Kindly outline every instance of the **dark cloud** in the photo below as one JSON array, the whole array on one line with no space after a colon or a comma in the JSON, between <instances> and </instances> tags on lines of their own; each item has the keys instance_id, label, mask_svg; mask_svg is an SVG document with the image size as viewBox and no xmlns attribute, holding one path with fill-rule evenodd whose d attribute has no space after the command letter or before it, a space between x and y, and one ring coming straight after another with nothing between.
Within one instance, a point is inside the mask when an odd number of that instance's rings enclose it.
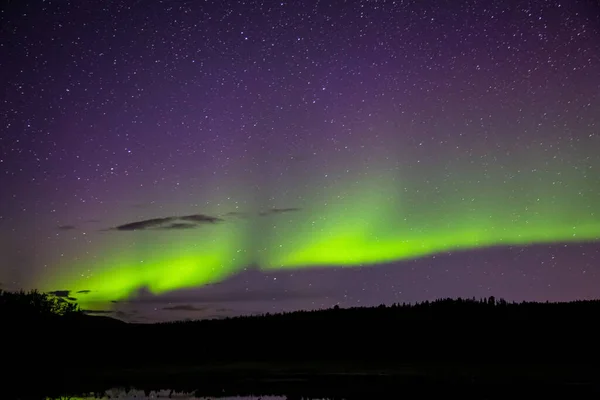
<instances>
[{"instance_id":1,"label":"dark cloud","mask_svg":"<svg viewBox=\"0 0 600 400\"><path fill-rule=\"evenodd\" d=\"M59 230L65 231L72 230L76 229L77 228L73 225L61 225L56 228Z\"/></svg>"},{"instance_id":2,"label":"dark cloud","mask_svg":"<svg viewBox=\"0 0 600 400\"><path fill-rule=\"evenodd\" d=\"M102 222L98 219L89 219L84 222L86 223L97 223Z\"/></svg>"},{"instance_id":3,"label":"dark cloud","mask_svg":"<svg viewBox=\"0 0 600 400\"><path fill-rule=\"evenodd\" d=\"M47 294L52 295L56 297L63 298L67 298L70 296L71 290L57 290L53 291L47 292Z\"/></svg>"},{"instance_id":4,"label":"dark cloud","mask_svg":"<svg viewBox=\"0 0 600 400\"><path fill-rule=\"evenodd\" d=\"M128 319L132 317L134 313L122 311L117 311L114 313L115 317L122 319Z\"/></svg>"},{"instance_id":5,"label":"dark cloud","mask_svg":"<svg viewBox=\"0 0 600 400\"><path fill-rule=\"evenodd\" d=\"M83 310L83 312L89 315L93 316L104 317L108 317L118 319L127 322L134 322L133 319L137 317L138 311L136 310L120 310L100 309L98 310Z\"/></svg>"},{"instance_id":6,"label":"dark cloud","mask_svg":"<svg viewBox=\"0 0 600 400\"><path fill-rule=\"evenodd\" d=\"M91 290L79 290L81 291L77 291L76 294L87 294L91 292Z\"/></svg>"},{"instance_id":7,"label":"dark cloud","mask_svg":"<svg viewBox=\"0 0 600 400\"><path fill-rule=\"evenodd\" d=\"M77 298L72 297L68 296L60 296L54 295L59 303L67 303L73 301L77 301ZM52 293L47 293L50 294L54 294Z\"/></svg>"},{"instance_id":8,"label":"dark cloud","mask_svg":"<svg viewBox=\"0 0 600 400\"><path fill-rule=\"evenodd\" d=\"M186 320L190 320L223 319L240 315L240 311L229 308L225 308L219 307L220 308L208 307L199 307L192 304L183 304L179 305L164 307L163 310L176 312L180 312L183 314L174 314L178 317L185 315L186 312L192 314L188 314Z\"/></svg>"},{"instance_id":9,"label":"dark cloud","mask_svg":"<svg viewBox=\"0 0 600 400\"><path fill-rule=\"evenodd\" d=\"M84 313L92 315L101 315L112 314L115 312L111 310L82 310Z\"/></svg>"},{"instance_id":10,"label":"dark cloud","mask_svg":"<svg viewBox=\"0 0 600 400\"><path fill-rule=\"evenodd\" d=\"M171 223L171 224L159 227L158 229L169 230L178 230L193 229L197 227L197 225L188 223Z\"/></svg>"},{"instance_id":11,"label":"dark cloud","mask_svg":"<svg viewBox=\"0 0 600 400\"><path fill-rule=\"evenodd\" d=\"M179 217L180 220L191 222L200 223L215 223L223 221L221 218L206 215L202 214L192 214L194 215L190 215Z\"/></svg>"},{"instance_id":12,"label":"dark cloud","mask_svg":"<svg viewBox=\"0 0 600 400\"><path fill-rule=\"evenodd\" d=\"M163 218L156 218L138 221L125 224L117 226L118 227L113 228L114 230L125 231L130 231L143 230L151 228L155 228L159 227L164 224L174 221L177 218L173 217L167 217Z\"/></svg>"},{"instance_id":13,"label":"dark cloud","mask_svg":"<svg viewBox=\"0 0 600 400\"><path fill-rule=\"evenodd\" d=\"M139 320L149 320L147 315L140 314L139 310L135 309L128 309L126 310L120 309L113 311L112 317L131 323L135 323L142 322Z\"/></svg>"},{"instance_id":14,"label":"dark cloud","mask_svg":"<svg viewBox=\"0 0 600 400\"><path fill-rule=\"evenodd\" d=\"M108 230L128 231L151 230L172 230L191 229L197 227L198 225L207 223L212 224L223 221L221 218L211 216L202 214L192 214L194 215L176 216L172 216L160 218L155 218L138 221L120 225Z\"/></svg>"},{"instance_id":15,"label":"dark cloud","mask_svg":"<svg viewBox=\"0 0 600 400\"><path fill-rule=\"evenodd\" d=\"M163 310L172 311L204 311L208 309L205 307L197 307L191 304L181 304L183 305L178 305L166 307L163 308Z\"/></svg>"},{"instance_id":16,"label":"dark cloud","mask_svg":"<svg viewBox=\"0 0 600 400\"><path fill-rule=\"evenodd\" d=\"M245 215L245 213L236 211L230 211L232 212L228 212L223 215L229 216L232 216Z\"/></svg>"},{"instance_id":17,"label":"dark cloud","mask_svg":"<svg viewBox=\"0 0 600 400\"><path fill-rule=\"evenodd\" d=\"M202 319L206 320L221 319L231 318L232 317L240 315L237 313L228 313L224 315L222 314L210 314L205 316L204 315Z\"/></svg>"},{"instance_id":18,"label":"dark cloud","mask_svg":"<svg viewBox=\"0 0 600 400\"><path fill-rule=\"evenodd\" d=\"M224 215L230 217L234 217L243 218L248 217L249 214L244 212L232 211L233 212L228 212Z\"/></svg>"},{"instance_id":19,"label":"dark cloud","mask_svg":"<svg viewBox=\"0 0 600 400\"><path fill-rule=\"evenodd\" d=\"M209 290L199 289L165 295L153 295L146 289L140 289L135 297L122 302L132 304L157 304L174 303L191 304L237 303L269 301L279 301L305 299L314 299L326 297L326 293L320 293L313 290L309 290L305 291L299 290L268 289L243 291L235 290L220 290L216 287Z\"/></svg>"},{"instance_id":20,"label":"dark cloud","mask_svg":"<svg viewBox=\"0 0 600 400\"><path fill-rule=\"evenodd\" d=\"M300 211L302 209L293 207L291 208L273 208L265 211L259 212L260 217L261 216L265 216L279 214L283 213Z\"/></svg>"},{"instance_id":21,"label":"dark cloud","mask_svg":"<svg viewBox=\"0 0 600 400\"><path fill-rule=\"evenodd\" d=\"M118 318L124 321L125 319L127 323L134 324L144 324L148 323L165 322L163 321L158 320L145 316L139 316L131 317L133 316L129 316L127 317Z\"/></svg>"}]
</instances>

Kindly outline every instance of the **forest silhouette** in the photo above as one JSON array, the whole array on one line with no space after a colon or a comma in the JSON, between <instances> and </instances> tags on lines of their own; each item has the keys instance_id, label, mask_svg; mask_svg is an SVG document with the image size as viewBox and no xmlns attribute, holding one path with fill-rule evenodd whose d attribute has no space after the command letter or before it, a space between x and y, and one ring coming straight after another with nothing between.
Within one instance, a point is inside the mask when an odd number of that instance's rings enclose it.
<instances>
[{"instance_id":1,"label":"forest silhouette","mask_svg":"<svg viewBox=\"0 0 600 400\"><path fill-rule=\"evenodd\" d=\"M116 355L93 360L95 364L107 363L118 364L166 362L189 363L211 360L227 361L312 360L316 359L347 360L404 360L451 357L455 356L485 358L551 359L559 357L587 359L597 348L597 317L600 313L600 300L561 302L509 302L496 298L443 299L413 303L396 303L388 306L347 308L336 307L329 309L236 317L222 319L141 324L126 323L109 317L87 315L75 303L53 295L36 291L9 292L0 290L0 317L7 333L15 333L14 338L28 339L25 333L32 329L46 332L49 338L58 333L67 338L65 347L46 346L44 335L36 334L38 354L67 354L77 343L85 348L76 350L79 356Z\"/></svg>"},{"instance_id":2,"label":"forest silhouette","mask_svg":"<svg viewBox=\"0 0 600 400\"><path fill-rule=\"evenodd\" d=\"M76 304L46 293L0 291L0 317L5 335L4 342L10 350L3 355L5 365L10 365L9 375L17 381L21 375L61 389L73 385L96 386L127 385L136 379L144 384L171 386L185 374L202 372L206 385L218 385L219 380L236 376L245 378L298 373L312 375L340 373L389 374L410 371L426 371L420 379L476 379L516 379L516 373L531 379L597 382L597 361L600 354L597 318L600 313L600 301L592 300L558 303L510 302L492 297L481 299L443 299L410 304L345 309L341 308L239 317L216 320L187 321L151 324L130 324L110 318L86 315Z\"/></svg>"}]
</instances>

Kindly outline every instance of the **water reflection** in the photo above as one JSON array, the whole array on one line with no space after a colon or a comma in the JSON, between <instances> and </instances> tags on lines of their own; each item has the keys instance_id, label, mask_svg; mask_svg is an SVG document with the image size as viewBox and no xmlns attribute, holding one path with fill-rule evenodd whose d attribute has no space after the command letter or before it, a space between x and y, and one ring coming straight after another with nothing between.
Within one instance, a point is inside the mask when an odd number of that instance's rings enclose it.
<instances>
[{"instance_id":1,"label":"water reflection","mask_svg":"<svg viewBox=\"0 0 600 400\"><path fill-rule=\"evenodd\" d=\"M234 396L214 397L196 396L192 393L176 393L168 390L147 392L142 390L131 390L113 389L101 394L94 394L84 397L71 397L47 398L47 400L155 400L164 399L187 400L210 400L214 399L223 400L287 400L287 396ZM318 399L305 399L308 400L320 400Z\"/></svg>"},{"instance_id":2,"label":"water reflection","mask_svg":"<svg viewBox=\"0 0 600 400\"><path fill-rule=\"evenodd\" d=\"M149 393L142 390L128 390L114 389L98 395L91 394L90 396L82 397L69 397L49 398L46 400L156 400L163 399L186 400L210 400L214 399L223 400L287 400L287 396L238 396L216 397L198 397L191 393L175 393L167 390L165 391L154 391Z\"/></svg>"}]
</instances>

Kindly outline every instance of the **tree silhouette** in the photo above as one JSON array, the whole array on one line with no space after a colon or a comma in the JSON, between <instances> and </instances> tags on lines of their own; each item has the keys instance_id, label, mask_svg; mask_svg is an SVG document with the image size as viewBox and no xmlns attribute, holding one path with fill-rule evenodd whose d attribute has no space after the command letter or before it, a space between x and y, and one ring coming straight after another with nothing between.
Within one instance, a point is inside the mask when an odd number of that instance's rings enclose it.
<instances>
[{"instance_id":1,"label":"tree silhouette","mask_svg":"<svg viewBox=\"0 0 600 400\"><path fill-rule=\"evenodd\" d=\"M56 296L34 290L27 292L23 291L15 292L11 292L0 289L0 318L5 321L25 321L30 322L54 319L58 317L69 317L75 315L79 315L81 312L77 304L69 302Z\"/></svg>"}]
</instances>

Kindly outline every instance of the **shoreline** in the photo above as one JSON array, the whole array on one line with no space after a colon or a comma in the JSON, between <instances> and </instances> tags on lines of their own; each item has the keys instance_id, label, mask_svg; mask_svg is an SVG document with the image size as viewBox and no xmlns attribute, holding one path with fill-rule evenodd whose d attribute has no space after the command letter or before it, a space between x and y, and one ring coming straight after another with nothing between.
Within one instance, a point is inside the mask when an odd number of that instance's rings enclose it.
<instances>
[{"instance_id":1,"label":"shoreline","mask_svg":"<svg viewBox=\"0 0 600 400\"><path fill-rule=\"evenodd\" d=\"M226 365L182 366L170 365L151 368L111 368L76 370L66 372L63 379L36 379L36 386L33 391L13 388L9 392L35 396L79 396L91 393L99 393L116 388L126 388L148 391L172 390L176 392L193 393L197 396L256 395L286 395L289 399L310 398L332 398L361 399L379 395L415 393L431 395L454 393L463 396L497 396L533 395L537 396L562 394L570 396L600 394L600 367L586 364L489 364L438 363L399 365L394 368L324 365L311 367L263 363L237 363Z\"/></svg>"}]
</instances>

